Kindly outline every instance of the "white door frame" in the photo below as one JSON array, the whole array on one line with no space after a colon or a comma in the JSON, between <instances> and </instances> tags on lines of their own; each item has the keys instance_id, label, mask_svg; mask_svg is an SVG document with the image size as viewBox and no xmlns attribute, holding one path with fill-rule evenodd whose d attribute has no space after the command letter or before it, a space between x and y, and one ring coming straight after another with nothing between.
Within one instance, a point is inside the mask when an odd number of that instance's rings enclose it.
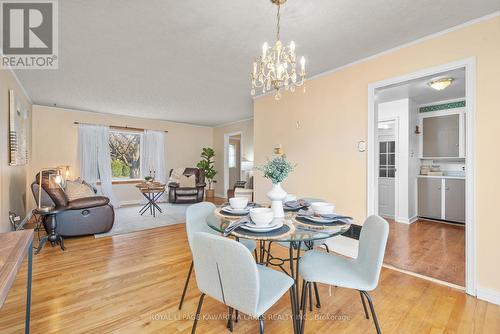
<instances>
[{"instance_id":1,"label":"white door frame","mask_svg":"<svg viewBox=\"0 0 500 334\"><path fill-rule=\"evenodd\" d=\"M224 192L223 196L225 199L227 192L229 188L229 176L228 157L228 153L229 139L231 136L240 135L240 166L241 166L243 146L243 132L241 131L235 131L237 132L233 132L224 134ZM241 179L241 174L240 177Z\"/></svg>"},{"instance_id":2,"label":"white door frame","mask_svg":"<svg viewBox=\"0 0 500 334\"><path fill-rule=\"evenodd\" d=\"M394 208L394 220L397 220L399 216L399 184L400 180L399 175L399 116L395 116L397 117L392 117L377 119L376 125L379 122L393 121L395 128L394 132L395 142L395 174L394 183L395 187L394 191L395 195ZM378 173L379 161L378 146L376 149L377 153L376 155L375 168L376 172L375 176L377 180L377 191L375 195L376 196L375 200L377 205L377 214L378 212ZM377 134L376 142L378 145L378 132Z\"/></svg>"},{"instance_id":3,"label":"white door frame","mask_svg":"<svg viewBox=\"0 0 500 334\"><path fill-rule=\"evenodd\" d=\"M466 212L465 235L466 243L465 247L466 257L466 266L465 289L466 293L475 297L477 293L476 274L476 201L475 174L475 133L476 129L475 125L476 111L476 58L473 57L461 60L418 71L408 74L369 84L368 90L368 164L367 207L368 215L377 214L378 210L377 200L378 190L378 184L375 172L377 148L375 144L377 143L377 124L378 118L377 111L375 107L375 90L379 88L408 81L435 74L460 68L465 68L466 72L466 77L465 81L466 89L466 121L467 125L466 148Z\"/></svg>"}]
</instances>

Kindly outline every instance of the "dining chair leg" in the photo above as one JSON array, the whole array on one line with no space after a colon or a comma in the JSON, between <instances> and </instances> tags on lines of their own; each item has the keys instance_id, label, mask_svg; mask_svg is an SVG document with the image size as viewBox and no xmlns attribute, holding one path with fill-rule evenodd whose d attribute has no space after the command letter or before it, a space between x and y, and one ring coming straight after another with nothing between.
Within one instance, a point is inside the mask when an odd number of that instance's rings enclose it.
<instances>
[{"instance_id":1,"label":"dining chair leg","mask_svg":"<svg viewBox=\"0 0 500 334\"><path fill-rule=\"evenodd\" d=\"M188 274L186 280L181 298L178 309L181 310L183 305L183 303L187 289L190 278L190 277L192 273L194 263L192 260Z\"/></svg>"},{"instance_id":2,"label":"dining chair leg","mask_svg":"<svg viewBox=\"0 0 500 334\"><path fill-rule=\"evenodd\" d=\"M239 311L237 310L235 310L235 323L238 323L239 317Z\"/></svg>"},{"instance_id":3,"label":"dining chair leg","mask_svg":"<svg viewBox=\"0 0 500 334\"><path fill-rule=\"evenodd\" d=\"M314 289L316 300L316 306L317 308L321 308L321 306L319 294L317 284L316 282L313 283Z\"/></svg>"},{"instance_id":4,"label":"dining chair leg","mask_svg":"<svg viewBox=\"0 0 500 334\"><path fill-rule=\"evenodd\" d=\"M260 329L260 334L264 334L264 317L262 315L259 317Z\"/></svg>"},{"instance_id":5,"label":"dining chair leg","mask_svg":"<svg viewBox=\"0 0 500 334\"><path fill-rule=\"evenodd\" d=\"M306 281L304 279L302 282L302 290L301 288L302 293L300 303L300 310L304 309L304 305L306 302L305 298L304 297L306 285Z\"/></svg>"},{"instance_id":6,"label":"dining chair leg","mask_svg":"<svg viewBox=\"0 0 500 334\"><path fill-rule=\"evenodd\" d=\"M327 252L328 253L330 253L330 251L328 246L325 242L323 245L324 245Z\"/></svg>"},{"instance_id":7,"label":"dining chair leg","mask_svg":"<svg viewBox=\"0 0 500 334\"><path fill-rule=\"evenodd\" d=\"M254 255L256 260L257 263L258 261L258 257L257 250L255 247L254 251Z\"/></svg>"},{"instance_id":8,"label":"dining chair leg","mask_svg":"<svg viewBox=\"0 0 500 334\"><path fill-rule=\"evenodd\" d=\"M302 304L301 316L300 318L301 320L300 325L301 323L300 329L300 333L302 334L304 333L305 325L306 313L307 301L310 284L310 282L305 282L305 286L303 286L302 293Z\"/></svg>"},{"instance_id":9,"label":"dining chair leg","mask_svg":"<svg viewBox=\"0 0 500 334\"><path fill-rule=\"evenodd\" d=\"M363 307L365 314L366 319L369 319L369 315L367 309L364 297L362 292L360 290L360 295L363 306Z\"/></svg>"},{"instance_id":10,"label":"dining chair leg","mask_svg":"<svg viewBox=\"0 0 500 334\"><path fill-rule=\"evenodd\" d=\"M233 313L233 308L231 307L229 307L228 312L228 319L227 328L229 328L230 332L233 332L234 327L233 324L233 317L232 319Z\"/></svg>"},{"instance_id":11,"label":"dining chair leg","mask_svg":"<svg viewBox=\"0 0 500 334\"><path fill-rule=\"evenodd\" d=\"M368 301L374 324L376 328L377 334L381 334L381 332L380 328L376 314L374 307L373 302L370 296L367 291L361 291Z\"/></svg>"},{"instance_id":12,"label":"dining chair leg","mask_svg":"<svg viewBox=\"0 0 500 334\"><path fill-rule=\"evenodd\" d=\"M195 334L196 328L199 318L201 309L205 295L203 292L200 297L194 320L193 326L192 329L191 334Z\"/></svg>"}]
</instances>

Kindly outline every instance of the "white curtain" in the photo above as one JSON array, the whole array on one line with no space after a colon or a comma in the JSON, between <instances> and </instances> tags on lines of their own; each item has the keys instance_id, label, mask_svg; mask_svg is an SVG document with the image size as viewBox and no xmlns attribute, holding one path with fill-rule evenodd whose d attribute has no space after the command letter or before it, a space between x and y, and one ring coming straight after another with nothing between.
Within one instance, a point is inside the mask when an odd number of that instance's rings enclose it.
<instances>
[{"instance_id":1,"label":"white curtain","mask_svg":"<svg viewBox=\"0 0 500 334\"><path fill-rule=\"evenodd\" d=\"M145 130L143 138L143 151L141 155L141 163L143 176L155 175L155 180L162 183L166 183L167 178L165 150L165 132L159 131Z\"/></svg>"},{"instance_id":2,"label":"white curtain","mask_svg":"<svg viewBox=\"0 0 500 334\"><path fill-rule=\"evenodd\" d=\"M102 194L110 199L111 204L115 207L119 207L119 202L115 199L112 188L112 181L111 162L109 142L109 127L101 125L79 124L79 157L81 178L87 182L95 186L100 180Z\"/></svg>"}]
</instances>

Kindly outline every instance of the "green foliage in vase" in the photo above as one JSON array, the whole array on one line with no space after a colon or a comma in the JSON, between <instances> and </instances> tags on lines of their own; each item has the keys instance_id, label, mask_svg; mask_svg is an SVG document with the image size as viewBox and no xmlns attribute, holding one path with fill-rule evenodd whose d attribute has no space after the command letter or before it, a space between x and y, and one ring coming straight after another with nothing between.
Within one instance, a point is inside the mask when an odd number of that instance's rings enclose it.
<instances>
[{"instance_id":1,"label":"green foliage in vase","mask_svg":"<svg viewBox=\"0 0 500 334\"><path fill-rule=\"evenodd\" d=\"M214 180L214 179L217 173L217 172L214 167L214 162L213 158L215 157L215 152L212 148L208 147L206 147L202 149L201 158L203 159L198 162L197 167L203 170L209 186L209 190L213 189L212 188L212 184L217 181Z\"/></svg>"},{"instance_id":2,"label":"green foliage in vase","mask_svg":"<svg viewBox=\"0 0 500 334\"><path fill-rule=\"evenodd\" d=\"M269 158L264 165L255 168L260 171L264 177L271 180L273 184L277 184L283 182L294 169L296 166L296 164L293 164L287 160L285 155L279 155L270 160Z\"/></svg>"}]
</instances>

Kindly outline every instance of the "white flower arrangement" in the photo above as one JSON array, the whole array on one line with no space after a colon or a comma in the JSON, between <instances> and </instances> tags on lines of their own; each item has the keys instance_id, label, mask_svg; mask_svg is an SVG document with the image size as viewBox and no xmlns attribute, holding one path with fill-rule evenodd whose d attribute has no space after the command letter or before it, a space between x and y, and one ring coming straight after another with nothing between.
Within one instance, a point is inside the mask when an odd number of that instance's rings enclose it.
<instances>
[{"instance_id":1,"label":"white flower arrangement","mask_svg":"<svg viewBox=\"0 0 500 334\"><path fill-rule=\"evenodd\" d=\"M294 169L296 166L296 164L293 164L287 160L285 155L280 155L275 157L271 160L267 159L267 162L263 165L255 168L262 173L264 177L271 180L273 184L277 184L283 182Z\"/></svg>"}]
</instances>

